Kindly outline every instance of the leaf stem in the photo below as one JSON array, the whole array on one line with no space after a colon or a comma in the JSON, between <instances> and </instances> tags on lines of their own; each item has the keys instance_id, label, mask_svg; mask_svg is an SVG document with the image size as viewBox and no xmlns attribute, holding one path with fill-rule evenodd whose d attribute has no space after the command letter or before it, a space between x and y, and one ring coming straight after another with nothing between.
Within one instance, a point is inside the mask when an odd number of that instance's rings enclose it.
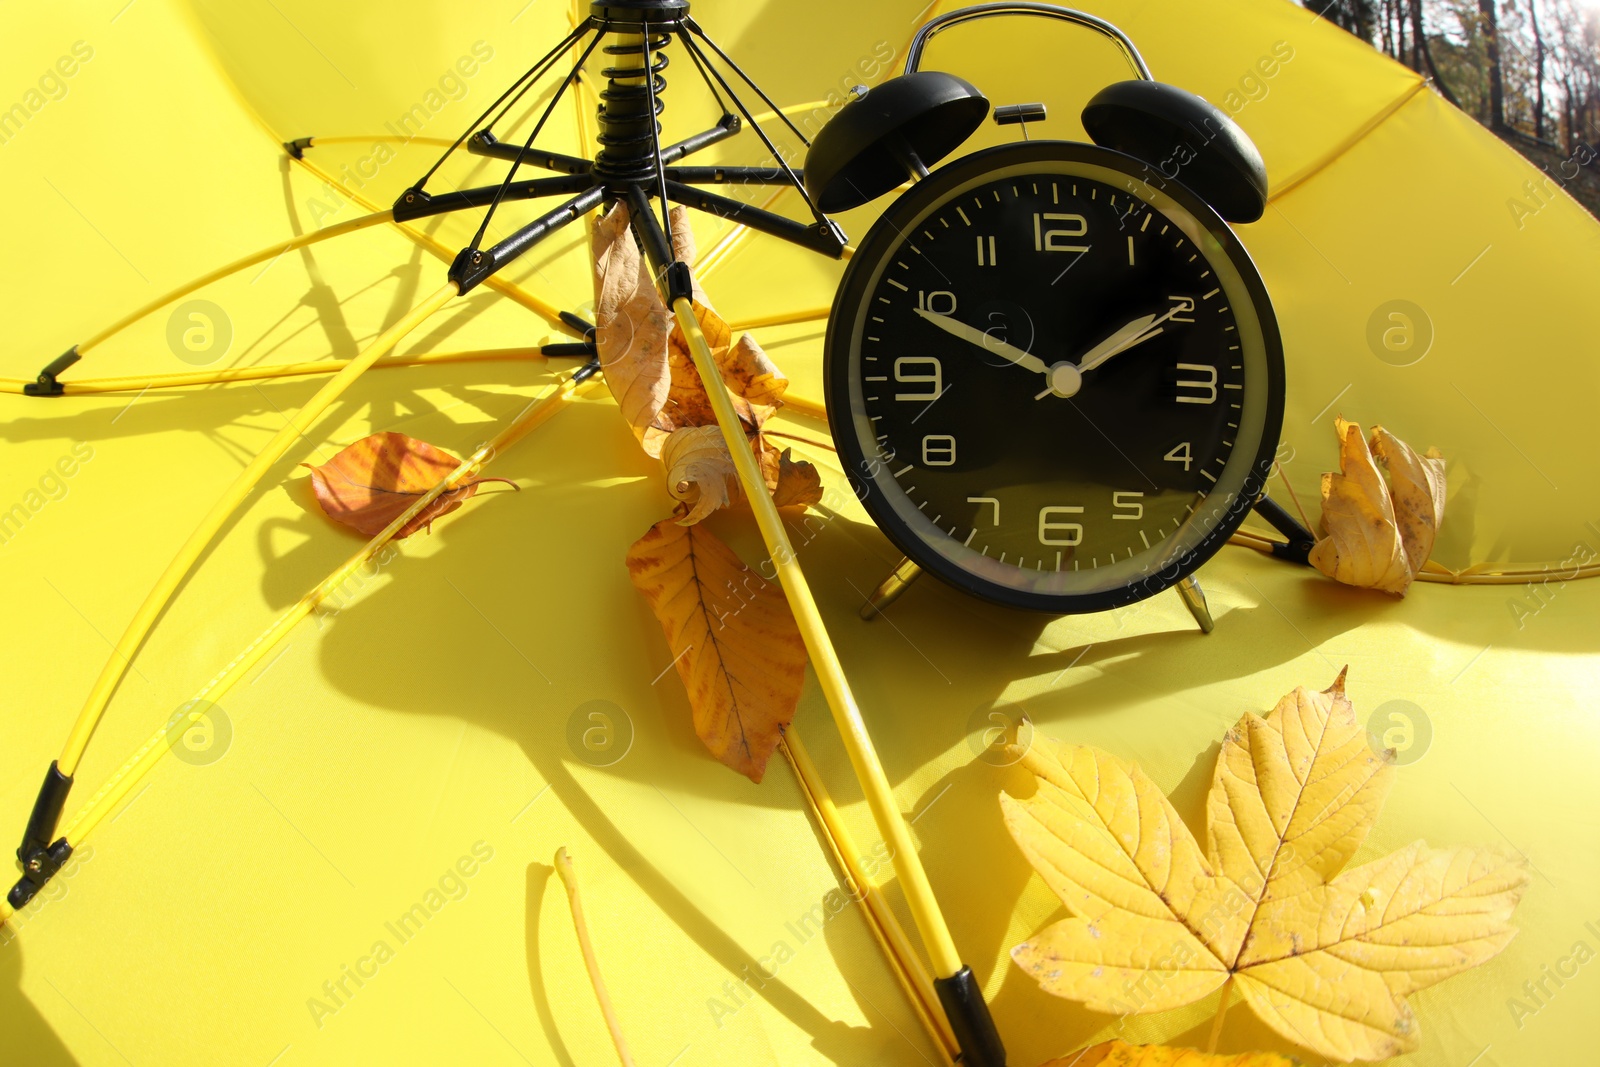
<instances>
[{"instance_id":1,"label":"leaf stem","mask_svg":"<svg viewBox=\"0 0 1600 1067\"><path fill-rule=\"evenodd\" d=\"M1222 989L1218 1010L1213 1020L1205 1051L1208 1055L1215 1054L1227 1011L1230 1005L1232 994L1233 975L1230 974Z\"/></svg>"},{"instance_id":2,"label":"leaf stem","mask_svg":"<svg viewBox=\"0 0 1600 1067\"><path fill-rule=\"evenodd\" d=\"M603 979L590 938L583 910L576 871L571 857L563 846L555 854L555 865L566 887L577 938L598 1003L616 1049L622 1067L635 1067L613 1005Z\"/></svg>"}]
</instances>

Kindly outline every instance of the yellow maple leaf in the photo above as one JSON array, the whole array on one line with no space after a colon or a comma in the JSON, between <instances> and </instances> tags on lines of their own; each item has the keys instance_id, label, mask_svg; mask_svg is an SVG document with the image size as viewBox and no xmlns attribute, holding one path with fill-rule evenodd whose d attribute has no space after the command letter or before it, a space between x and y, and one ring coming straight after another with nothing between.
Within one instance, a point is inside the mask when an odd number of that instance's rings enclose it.
<instances>
[{"instance_id":1,"label":"yellow maple leaf","mask_svg":"<svg viewBox=\"0 0 1600 1067\"><path fill-rule=\"evenodd\" d=\"M747 567L729 547L701 525L683 525L666 518L628 549L627 564L634 586L644 595L662 626L678 672L687 690L697 734L719 761L759 783L769 759L794 716L804 679L808 655L782 590Z\"/></svg>"},{"instance_id":2,"label":"yellow maple leaf","mask_svg":"<svg viewBox=\"0 0 1600 1067\"><path fill-rule=\"evenodd\" d=\"M1295 1067L1296 1062L1280 1055L1259 1052L1240 1055L1213 1055L1191 1050L1157 1045L1133 1046L1120 1041L1111 1041L1045 1063L1040 1067Z\"/></svg>"},{"instance_id":3,"label":"yellow maple leaf","mask_svg":"<svg viewBox=\"0 0 1600 1067\"><path fill-rule=\"evenodd\" d=\"M1072 914L1013 949L1013 958L1049 992L1115 1014L1157 1012L1192 1003L1226 985L1284 1038L1336 1061L1385 1059L1417 1048L1420 1028L1405 996L1494 957L1516 933L1509 919L1529 880L1523 862L1483 847L1430 848L1420 841L1361 868L1341 870L1365 839L1387 795L1394 773L1392 752L1373 753L1344 691L1344 673L1322 694L1296 688L1264 718L1248 712L1225 737L1208 798L1205 853L1165 797L1143 772L1091 747L1039 740L1020 757L1039 785L1031 798L1000 797L1006 824L1025 856Z\"/></svg>"},{"instance_id":4,"label":"yellow maple leaf","mask_svg":"<svg viewBox=\"0 0 1600 1067\"><path fill-rule=\"evenodd\" d=\"M1403 595L1431 554L1445 508L1445 462L1434 449L1420 456L1410 446L1381 427L1374 427L1369 442L1358 424L1336 418L1336 431L1340 439L1340 473L1322 475L1322 534L1310 553L1310 563L1323 573L1345 584Z\"/></svg>"}]
</instances>

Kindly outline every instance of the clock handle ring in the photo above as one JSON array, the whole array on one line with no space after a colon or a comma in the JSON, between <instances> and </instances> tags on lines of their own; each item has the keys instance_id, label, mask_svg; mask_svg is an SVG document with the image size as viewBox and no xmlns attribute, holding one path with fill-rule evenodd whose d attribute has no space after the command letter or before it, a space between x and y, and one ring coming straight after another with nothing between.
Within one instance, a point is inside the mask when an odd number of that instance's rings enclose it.
<instances>
[{"instance_id":1,"label":"clock handle ring","mask_svg":"<svg viewBox=\"0 0 1600 1067\"><path fill-rule=\"evenodd\" d=\"M904 73L918 72L926 43L945 30L967 22L1008 15L1031 15L1064 21L1093 30L1116 44L1139 79L1154 81L1153 76L1135 44L1123 31L1109 21L1084 12L1054 4L1023 2L996 2L976 5L955 10L931 19L919 29L910 46Z\"/></svg>"}]
</instances>

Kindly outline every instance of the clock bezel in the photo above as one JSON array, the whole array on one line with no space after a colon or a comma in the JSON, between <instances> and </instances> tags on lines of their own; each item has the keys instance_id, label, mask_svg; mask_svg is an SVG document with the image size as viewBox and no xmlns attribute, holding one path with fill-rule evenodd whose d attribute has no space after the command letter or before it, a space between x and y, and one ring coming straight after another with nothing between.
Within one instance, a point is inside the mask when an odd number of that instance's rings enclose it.
<instances>
[{"instance_id":1,"label":"clock bezel","mask_svg":"<svg viewBox=\"0 0 1600 1067\"><path fill-rule=\"evenodd\" d=\"M1148 163L1111 149L1069 141L1031 141L986 148L943 166L893 202L869 230L846 269L832 307L825 341L823 376L830 429L853 490L880 531L913 562L958 590L1002 606L1062 614L1078 614L1110 609L1143 600L1182 581L1213 556L1236 530L1267 484L1280 438L1286 386L1281 337L1264 281L1236 234L1211 207L1177 181L1156 175ZM903 240L909 222L987 174L1034 163L1081 165L1111 170L1129 179L1125 189L1159 214L1181 223L1138 192L1141 185L1171 200L1213 238L1247 293L1265 366L1265 403L1260 442L1239 490L1208 531L1180 555L1122 585L1086 592L1043 593L1006 586L981 577L939 551L902 519L871 473L880 460L868 456L855 425L849 374L853 347L858 345L872 293L867 289ZM1103 180L1091 174L1081 174L1085 180Z\"/></svg>"}]
</instances>

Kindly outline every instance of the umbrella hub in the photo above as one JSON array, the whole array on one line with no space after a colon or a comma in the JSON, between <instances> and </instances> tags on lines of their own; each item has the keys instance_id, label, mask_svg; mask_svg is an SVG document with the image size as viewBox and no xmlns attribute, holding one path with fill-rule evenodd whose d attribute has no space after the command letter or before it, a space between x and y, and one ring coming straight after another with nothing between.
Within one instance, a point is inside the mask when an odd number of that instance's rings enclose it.
<instances>
[{"instance_id":1,"label":"umbrella hub","mask_svg":"<svg viewBox=\"0 0 1600 1067\"><path fill-rule=\"evenodd\" d=\"M604 31L610 38L602 50L613 62L602 70L606 85L599 93L597 140L601 146L594 161L593 173L601 182L613 186L649 181L654 175L660 126L659 117L665 108L666 76L662 73L671 61L665 53L680 14L687 15L688 4L682 0L658 0L657 6L674 9L654 20L606 24ZM615 8L615 4L596 3L595 10Z\"/></svg>"}]
</instances>

